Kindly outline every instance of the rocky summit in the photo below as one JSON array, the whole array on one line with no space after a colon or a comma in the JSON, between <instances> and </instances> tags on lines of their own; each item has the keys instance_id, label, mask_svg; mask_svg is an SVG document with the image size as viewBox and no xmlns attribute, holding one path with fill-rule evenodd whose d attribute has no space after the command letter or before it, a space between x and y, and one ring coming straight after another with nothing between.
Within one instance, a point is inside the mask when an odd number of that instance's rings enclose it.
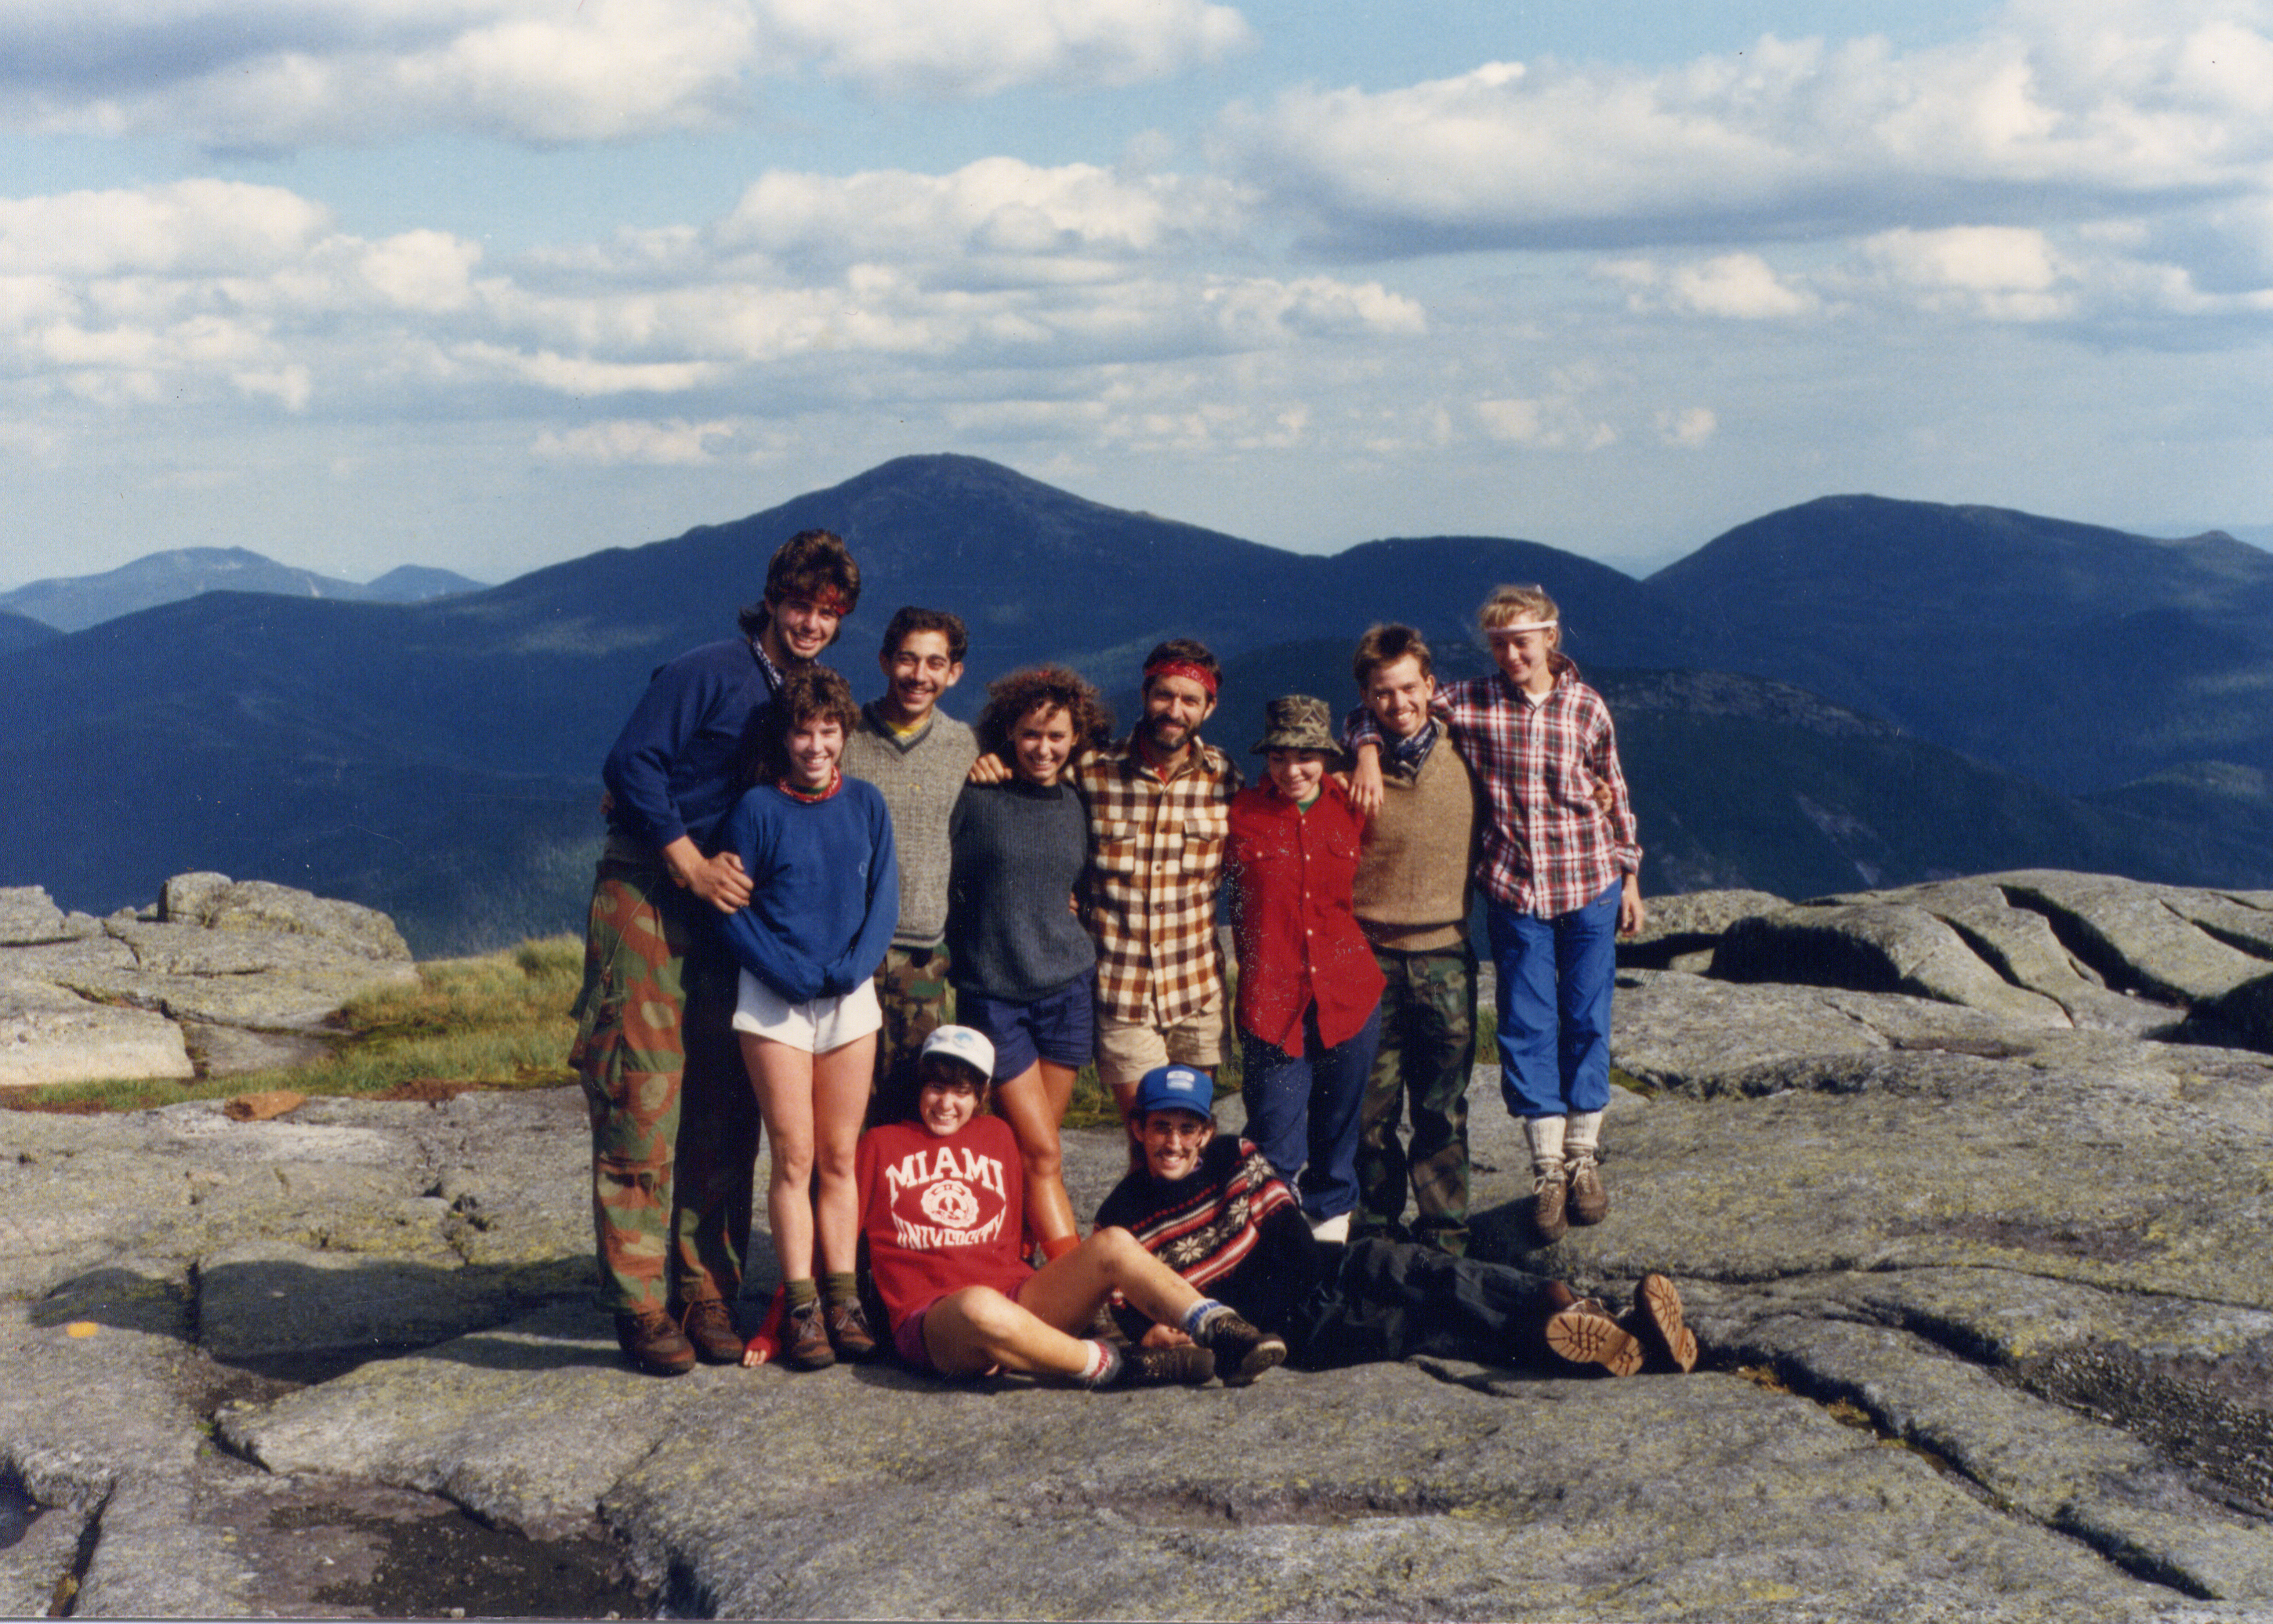
<instances>
[{"instance_id":1,"label":"rocky summit","mask_svg":"<svg viewBox=\"0 0 2273 1624\"><path fill-rule=\"evenodd\" d=\"M326 1021L357 993L416 980L409 949L389 917L377 910L266 881L234 881L219 873L192 872L170 878L158 903L100 918L61 910L40 887L0 887L0 1091L31 1085L109 1079L229 1075L302 1062L324 1051L318 1033Z\"/></svg>"},{"instance_id":2,"label":"rocky summit","mask_svg":"<svg viewBox=\"0 0 2273 1624\"><path fill-rule=\"evenodd\" d=\"M574 1090L467 1095L428 1104L313 1100L275 1119L239 1121L204 1102L104 1119L1 1115L0 1605L19 1615L629 1612L787 1617L2194 1620L2273 1619L2273 897L2029 872L1792 902L1753 892L1663 899L1619 977L1615 1104L1604 1135L1609 1219L1543 1246L1531 1234L1520 1140L1481 1067L1474 1096L1478 1251L1615 1295L1653 1269L1680 1281L1705 1350L1699 1373L1615 1381L1435 1361L1269 1375L1249 1389L1086 1394L1009 1380L948 1387L881 1367L634 1375L589 1301L584 1113ZM1115 1134L1075 1133L1067 1156L1076 1207L1092 1208L1124 1163ZM744 1311L773 1283L761 1237Z\"/></svg>"}]
</instances>

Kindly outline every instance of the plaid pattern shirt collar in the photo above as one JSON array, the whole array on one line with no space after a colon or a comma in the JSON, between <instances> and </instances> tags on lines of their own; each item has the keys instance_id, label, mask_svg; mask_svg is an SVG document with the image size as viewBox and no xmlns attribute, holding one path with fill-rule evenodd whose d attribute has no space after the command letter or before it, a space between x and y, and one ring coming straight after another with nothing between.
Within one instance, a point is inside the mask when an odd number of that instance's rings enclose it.
<instances>
[{"instance_id":1,"label":"plaid pattern shirt collar","mask_svg":"<svg viewBox=\"0 0 2273 1624\"><path fill-rule=\"evenodd\" d=\"M1642 851L1608 707L1568 659L1557 655L1556 687L1535 707L1499 671L1449 684L1431 705L1482 785L1489 812L1481 837L1474 879L1492 900L1519 913L1550 918L1584 908L1624 874L1638 872ZM1352 746L1382 740L1370 715L1362 715L1349 731ZM1613 805L1606 816L1593 798L1597 781L1610 787Z\"/></svg>"},{"instance_id":2,"label":"plaid pattern shirt collar","mask_svg":"<svg viewBox=\"0 0 2273 1624\"><path fill-rule=\"evenodd\" d=\"M1175 775L1164 781L1147 763L1133 736L1081 759L1075 775L1090 812L1091 858L1084 917L1098 946L1097 994L1100 1009L1116 1020L1167 1028L1203 1007L1221 990L1214 915L1228 827L1227 804L1241 782L1237 770L1221 752L1201 741Z\"/></svg>"}]
</instances>

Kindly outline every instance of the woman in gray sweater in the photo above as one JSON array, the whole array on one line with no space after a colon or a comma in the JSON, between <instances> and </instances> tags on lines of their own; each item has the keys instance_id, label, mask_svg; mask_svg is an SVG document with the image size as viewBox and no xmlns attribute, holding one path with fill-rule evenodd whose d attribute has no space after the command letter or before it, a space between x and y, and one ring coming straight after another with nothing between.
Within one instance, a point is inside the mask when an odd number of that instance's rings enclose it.
<instances>
[{"instance_id":1,"label":"woman in gray sweater","mask_svg":"<svg viewBox=\"0 0 2273 1624\"><path fill-rule=\"evenodd\" d=\"M982 1032L994 1047L994 1108L1016 1134L1024 1168L1027 1223L1049 1258L1073 1248L1079 1239L1061 1177L1059 1130L1079 1067L1091 1058L1095 947L1077 912L1077 893L1088 858L1088 813L1064 769L1078 754L1106 741L1111 723L1096 690L1069 670L1044 667L1016 671L994 682L976 728L980 749L1002 758L1012 772L1005 782L965 785L949 819L951 860L947 939L959 1022Z\"/></svg>"}]
</instances>

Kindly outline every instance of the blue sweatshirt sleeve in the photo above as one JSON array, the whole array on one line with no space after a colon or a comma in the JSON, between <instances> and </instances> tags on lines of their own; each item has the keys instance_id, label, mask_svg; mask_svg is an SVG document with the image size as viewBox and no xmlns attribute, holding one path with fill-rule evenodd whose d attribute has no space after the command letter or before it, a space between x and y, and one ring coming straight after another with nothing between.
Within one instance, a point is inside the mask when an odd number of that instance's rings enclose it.
<instances>
[{"instance_id":1,"label":"blue sweatshirt sleeve","mask_svg":"<svg viewBox=\"0 0 2273 1624\"><path fill-rule=\"evenodd\" d=\"M837 996L850 992L873 976L884 959L897 924L899 887L896 846L889 812L880 793L866 784L871 849L866 912L860 932L844 955L828 970L828 992Z\"/></svg>"},{"instance_id":2,"label":"blue sweatshirt sleeve","mask_svg":"<svg viewBox=\"0 0 2273 1624\"><path fill-rule=\"evenodd\" d=\"M611 751L603 768L603 778L615 802L615 816L627 830L660 849L688 831L671 789L671 774L682 751L701 731L711 708L723 696L724 685L716 674L683 660L658 667Z\"/></svg>"},{"instance_id":3,"label":"blue sweatshirt sleeve","mask_svg":"<svg viewBox=\"0 0 2273 1624\"><path fill-rule=\"evenodd\" d=\"M731 914L722 917L721 928L736 962L791 1004L801 1004L823 995L824 967L769 929L749 905ZM760 797L755 791L745 795L728 819L723 849L737 853L754 887L761 885L771 864Z\"/></svg>"}]
</instances>

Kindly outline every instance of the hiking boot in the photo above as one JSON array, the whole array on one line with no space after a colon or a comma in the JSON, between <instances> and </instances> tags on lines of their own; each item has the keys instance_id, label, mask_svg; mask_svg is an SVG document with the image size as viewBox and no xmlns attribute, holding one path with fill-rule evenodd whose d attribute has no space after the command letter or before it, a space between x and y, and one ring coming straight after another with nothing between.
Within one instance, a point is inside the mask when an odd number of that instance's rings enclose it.
<instances>
[{"instance_id":1,"label":"hiking boot","mask_svg":"<svg viewBox=\"0 0 2273 1624\"><path fill-rule=\"evenodd\" d=\"M735 1329L730 1307L718 1298L698 1298L686 1304L680 1321L686 1340L691 1343L695 1356L704 1363L717 1365L739 1365L746 1343Z\"/></svg>"},{"instance_id":2,"label":"hiking boot","mask_svg":"<svg viewBox=\"0 0 2273 1624\"><path fill-rule=\"evenodd\" d=\"M688 1373L695 1363L697 1351L667 1314L654 1308L616 1313L615 1329L621 1350L634 1368L654 1376L675 1376Z\"/></svg>"},{"instance_id":3,"label":"hiking boot","mask_svg":"<svg viewBox=\"0 0 2273 1624\"><path fill-rule=\"evenodd\" d=\"M1121 1368L1110 1385L1125 1388L1182 1385L1204 1386L1216 1373L1216 1358L1209 1349L1190 1344L1167 1348L1132 1347L1122 1352Z\"/></svg>"},{"instance_id":4,"label":"hiking boot","mask_svg":"<svg viewBox=\"0 0 2273 1624\"><path fill-rule=\"evenodd\" d=\"M866 1363L875 1358L881 1353L861 1303L855 1299L826 1304L821 1317L829 1344L837 1358L847 1363Z\"/></svg>"},{"instance_id":5,"label":"hiking boot","mask_svg":"<svg viewBox=\"0 0 2273 1624\"><path fill-rule=\"evenodd\" d=\"M1598 1365L1612 1377L1631 1376L1641 1368L1645 1353L1640 1342L1612 1319L1602 1302L1583 1298L1551 1314L1545 1324L1545 1339L1549 1349L1559 1358L1572 1365Z\"/></svg>"},{"instance_id":6,"label":"hiking boot","mask_svg":"<svg viewBox=\"0 0 2273 1624\"><path fill-rule=\"evenodd\" d=\"M1227 1310L1210 1321L1198 1338L1214 1355L1214 1364L1226 1387L1247 1386L1269 1369L1281 1364L1287 1358L1288 1347L1282 1337L1261 1331L1234 1311Z\"/></svg>"},{"instance_id":7,"label":"hiking boot","mask_svg":"<svg viewBox=\"0 0 2273 1624\"><path fill-rule=\"evenodd\" d=\"M1645 1274L1635 1288L1633 1308L1621 1323L1640 1341L1650 1368L1692 1372L1699 1355L1696 1335L1685 1326L1681 1299L1674 1282L1662 1273Z\"/></svg>"},{"instance_id":8,"label":"hiking boot","mask_svg":"<svg viewBox=\"0 0 2273 1624\"><path fill-rule=\"evenodd\" d=\"M1608 1211L1607 1194L1600 1176L1595 1155L1592 1149L1580 1149L1572 1153L1565 1162L1564 1170L1568 1194L1567 1214L1569 1221L1584 1226L1602 1222Z\"/></svg>"},{"instance_id":9,"label":"hiking boot","mask_svg":"<svg viewBox=\"0 0 2273 1624\"><path fill-rule=\"evenodd\" d=\"M794 1368L810 1371L829 1367L837 1359L823 1320L822 1306L817 1299L786 1311L782 1326L782 1361Z\"/></svg>"},{"instance_id":10,"label":"hiking boot","mask_svg":"<svg viewBox=\"0 0 2273 1624\"><path fill-rule=\"evenodd\" d=\"M1551 1242L1561 1239L1567 1231L1566 1200L1568 1186L1564 1167L1558 1164L1539 1168L1535 1172L1534 1190L1534 1226L1542 1240Z\"/></svg>"}]
</instances>

